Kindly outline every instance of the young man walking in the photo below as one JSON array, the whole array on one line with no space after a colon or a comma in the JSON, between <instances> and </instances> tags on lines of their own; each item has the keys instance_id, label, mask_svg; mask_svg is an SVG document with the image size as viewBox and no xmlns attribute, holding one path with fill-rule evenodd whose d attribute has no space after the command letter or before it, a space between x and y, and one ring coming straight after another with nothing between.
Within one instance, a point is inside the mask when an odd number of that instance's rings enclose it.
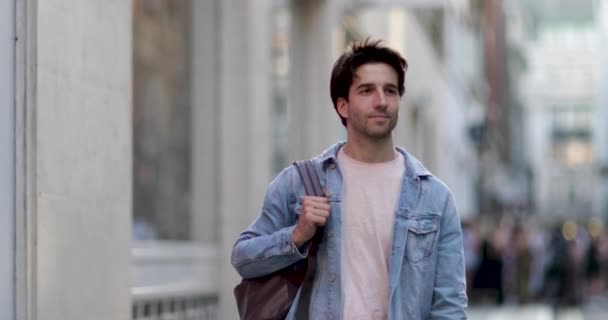
<instances>
[{"instance_id":1,"label":"young man walking","mask_svg":"<svg viewBox=\"0 0 608 320\"><path fill-rule=\"evenodd\" d=\"M336 61L331 74L331 96L335 109L347 131L347 141L335 144L312 160L326 194L325 197L306 196L297 169L293 166L284 169L269 185L260 216L236 241L232 254L232 264L243 278L263 277L308 256L308 243L321 225L324 232L317 256L317 268L310 296L309 319L391 319L465 319L466 297L462 233L453 198L447 187L423 167L421 163L403 149L393 145L392 132L398 122L399 102L405 91L404 80L408 64L400 54L376 41L367 40L353 46ZM296 319L297 296L286 319Z\"/></svg>"}]
</instances>

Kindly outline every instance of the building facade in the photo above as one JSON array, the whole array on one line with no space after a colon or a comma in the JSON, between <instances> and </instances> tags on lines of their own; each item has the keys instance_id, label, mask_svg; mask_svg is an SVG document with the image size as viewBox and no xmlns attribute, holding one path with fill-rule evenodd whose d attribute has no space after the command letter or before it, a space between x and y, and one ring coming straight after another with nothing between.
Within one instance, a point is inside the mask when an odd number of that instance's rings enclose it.
<instances>
[{"instance_id":1,"label":"building facade","mask_svg":"<svg viewBox=\"0 0 608 320\"><path fill-rule=\"evenodd\" d=\"M8 108L1 109L0 160L0 223L3 229L0 304L8 320L141 319L160 314L189 314L205 319L236 319L232 289L240 279L229 263L230 250L238 234L257 216L266 187L278 168L296 159L312 157L345 134L329 98L329 76L333 61L351 39L365 35L387 38L390 45L404 52L410 63L408 90L396 138L453 189L461 214L474 214L475 153L466 132L486 102L474 93L483 83L481 70L465 64L461 49L476 57L482 56L476 31L466 26L468 7L464 1L360 1L334 0L312 1L158 1L150 0L87 2L72 1L0 0L3 45L0 49L0 95ZM346 18L352 17L359 35L347 33ZM464 35L470 40L463 48L451 38ZM284 73L276 74L282 63L272 57L282 57ZM289 17L280 28L280 15ZM374 6L393 9L374 12ZM387 16L390 24L379 24Z\"/></svg>"},{"instance_id":2,"label":"building facade","mask_svg":"<svg viewBox=\"0 0 608 320\"><path fill-rule=\"evenodd\" d=\"M603 149L601 129L606 125L596 122L602 113L598 98L600 83L600 46L597 22L593 15L593 1L585 1L564 15L552 5L535 3L531 11L537 13L535 26L529 33L535 35L528 40L528 71L522 84L528 120L527 129L530 140L528 148L534 173L534 194L538 212L546 216L580 218L603 215L601 205L603 196L600 191L601 181L599 170Z\"/></svg>"}]
</instances>

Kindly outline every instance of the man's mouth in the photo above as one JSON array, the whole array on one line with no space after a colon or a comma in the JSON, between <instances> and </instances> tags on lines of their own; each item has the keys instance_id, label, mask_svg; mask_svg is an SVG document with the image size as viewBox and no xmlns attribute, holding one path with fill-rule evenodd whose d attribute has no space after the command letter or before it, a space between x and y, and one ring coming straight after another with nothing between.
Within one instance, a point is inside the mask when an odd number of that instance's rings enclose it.
<instances>
[{"instance_id":1,"label":"man's mouth","mask_svg":"<svg viewBox=\"0 0 608 320\"><path fill-rule=\"evenodd\" d=\"M390 116L383 114L379 114L381 115L370 115L369 118L374 119L388 119L389 117Z\"/></svg>"}]
</instances>

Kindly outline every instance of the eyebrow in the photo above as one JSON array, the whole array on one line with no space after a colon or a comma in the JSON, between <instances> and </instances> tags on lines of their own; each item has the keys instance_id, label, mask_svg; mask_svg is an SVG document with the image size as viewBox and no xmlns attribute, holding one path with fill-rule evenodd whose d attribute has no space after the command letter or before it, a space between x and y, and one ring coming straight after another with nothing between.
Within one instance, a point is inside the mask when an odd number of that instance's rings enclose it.
<instances>
[{"instance_id":1,"label":"eyebrow","mask_svg":"<svg viewBox=\"0 0 608 320\"><path fill-rule=\"evenodd\" d=\"M363 89L372 87L376 86L372 83L361 83L356 87L357 91L359 89ZM383 88L386 88L397 89L397 85L396 85L392 83L388 83L383 86Z\"/></svg>"}]
</instances>

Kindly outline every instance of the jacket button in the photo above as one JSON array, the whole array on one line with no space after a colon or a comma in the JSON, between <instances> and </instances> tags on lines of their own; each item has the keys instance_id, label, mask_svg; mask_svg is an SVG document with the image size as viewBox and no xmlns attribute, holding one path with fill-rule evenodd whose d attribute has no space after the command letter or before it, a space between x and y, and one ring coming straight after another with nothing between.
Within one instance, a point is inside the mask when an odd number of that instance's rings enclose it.
<instances>
[{"instance_id":1,"label":"jacket button","mask_svg":"<svg viewBox=\"0 0 608 320\"><path fill-rule=\"evenodd\" d=\"M329 169L333 169L332 170L336 168L336 164L335 163L331 163L329 166Z\"/></svg>"},{"instance_id":2,"label":"jacket button","mask_svg":"<svg viewBox=\"0 0 608 320\"><path fill-rule=\"evenodd\" d=\"M329 276L329 280L332 284L335 280L335 276L334 274L330 274Z\"/></svg>"}]
</instances>

